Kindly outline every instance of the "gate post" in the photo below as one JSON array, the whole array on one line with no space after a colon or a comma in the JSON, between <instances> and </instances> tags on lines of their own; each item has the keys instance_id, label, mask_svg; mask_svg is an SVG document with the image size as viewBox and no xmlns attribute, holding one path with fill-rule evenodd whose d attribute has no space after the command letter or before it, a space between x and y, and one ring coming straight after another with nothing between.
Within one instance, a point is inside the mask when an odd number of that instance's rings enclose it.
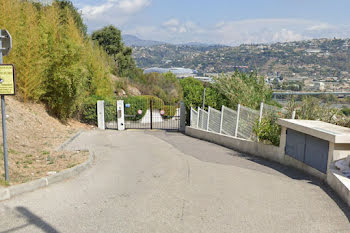
<instances>
[{"instance_id":1,"label":"gate post","mask_svg":"<svg viewBox=\"0 0 350 233\"><path fill-rule=\"evenodd\" d=\"M105 130L105 124L104 107L104 103L103 99L102 101L98 100L100 101L97 101L97 116L98 128L102 130Z\"/></svg>"},{"instance_id":2,"label":"gate post","mask_svg":"<svg viewBox=\"0 0 350 233\"><path fill-rule=\"evenodd\" d=\"M180 129L179 127L180 132L185 132L186 124L186 107L184 103L185 102L180 102Z\"/></svg>"},{"instance_id":3,"label":"gate post","mask_svg":"<svg viewBox=\"0 0 350 233\"><path fill-rule=\"evenodd\" d=\"M117 103L117 120L118 130L125 130L125 126L124 111L124 100L118 100Z\"/></svg>"}]
</instances>

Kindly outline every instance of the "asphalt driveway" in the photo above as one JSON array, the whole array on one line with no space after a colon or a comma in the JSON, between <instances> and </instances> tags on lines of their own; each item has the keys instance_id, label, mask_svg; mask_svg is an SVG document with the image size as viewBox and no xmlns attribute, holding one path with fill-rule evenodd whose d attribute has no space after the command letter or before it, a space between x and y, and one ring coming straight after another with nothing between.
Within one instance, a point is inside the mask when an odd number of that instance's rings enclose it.
<instances>
[{"instance_id":1,"label":"asphalt driveway","mask_svg":"<svg viewBox=\"0 0 350 233\"><path fill-rule=\"evenodd\" d=\"M220 146L188 137L182 134L159 131L96 131L85 132L70 144L69 148L74 150L87 148L94 151L96 159L92 168L73 178L57 184L19 196L7 201L0 202L0 232L105 232L140 233L157 232L161 233L174 232L221 232L260 232L265 233L296 232L325 233L350 232L350 210L327 186L296 170L239 153Z\"/></svg>"}]
</instances>

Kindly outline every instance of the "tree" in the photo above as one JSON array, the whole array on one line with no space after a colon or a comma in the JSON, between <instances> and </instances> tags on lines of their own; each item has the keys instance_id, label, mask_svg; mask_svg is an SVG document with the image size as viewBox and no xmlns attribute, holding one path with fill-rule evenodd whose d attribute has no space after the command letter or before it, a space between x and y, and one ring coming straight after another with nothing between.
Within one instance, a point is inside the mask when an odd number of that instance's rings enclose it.
<instances>
[{"instance_id":1,"label":"tree","mask_svg":"<svg viewBox=\"0 0 350 233\"><path fill-rule=\"evenodd\" d=\"M107 26L100 30L93 32L92 37L92 39L97 41L105 50L109 55L113 57L116 63L117 63L118 58L117 57L118 54L122 52L124 47L122 41L121 32L115 27L111 25Z\"/></svg>"},{"instance_id":2,"label":"tree","mask_svg":"<svg viewBox=\"0 0 350 233\"><path fill-rule=\"evenodd\" d=\"M87 35L87 27L84 23L80 12L78 10L73 4L70 0L55 0L55 4L57 4L62 10L68 8L74 20L76 25L82 34L85 36Z\"/></svg>"},{"instance_id":3,"label":"tree","mask_svg":"<svg viewBox=\"0 0 350 233\"><path fill-rule=\"evenodd\" d=\"M116 72L119 76L124 77L133 77L135 72L137 73L136 64L132 56L132 48L124 46L120 30L115 27L111 25L103 28L97 31L92 34L92 39L97 41L105 50L114 60L116 68Z\"/></svg>"},{"instance_id":4,"label":"tree","mask_svg":"<svg viewBox=\"0 0 350 233\"><path fill-rule=\"evenodd\" d=\"M184 98L184 102L186 106L187 109L194 108L198 108L196 107L202 106L203 96L203 92L204 88L202 83L198 80L195 79L191 77L192 78L186 78L180 81L183 91Z\"/></svg>"}]
</instances>

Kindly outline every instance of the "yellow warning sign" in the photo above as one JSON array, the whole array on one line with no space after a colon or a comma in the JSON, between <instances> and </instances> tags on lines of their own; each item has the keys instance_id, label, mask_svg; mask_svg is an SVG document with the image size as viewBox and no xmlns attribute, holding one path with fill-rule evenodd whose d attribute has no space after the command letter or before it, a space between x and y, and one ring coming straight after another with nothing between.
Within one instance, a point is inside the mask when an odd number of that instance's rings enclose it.
<instances>
[{"instance_id":1,"label":"yellow warning sign","mask_svg":"<svg viewBox=\"0 0 350 233\"><path fill-rule=\"evenodd\" d=\"M0 95L15 95L15 75L14 66L9 64L0 64Z\"/></svg>"}]
</instances>

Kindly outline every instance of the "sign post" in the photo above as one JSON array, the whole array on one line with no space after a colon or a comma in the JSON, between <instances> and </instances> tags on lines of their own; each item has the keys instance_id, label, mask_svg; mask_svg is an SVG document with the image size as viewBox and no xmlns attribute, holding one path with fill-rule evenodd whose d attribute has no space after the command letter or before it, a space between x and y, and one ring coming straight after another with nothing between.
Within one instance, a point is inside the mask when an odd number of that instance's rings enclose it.
<instances>
[{"instance_id":1,"label":"sign post","mask_svg":"<svg viewBox=\"0 0 350 233\"><path fill-rule=\"evenodd\" d=\"M7 30L0 30L0 84L1 106L2 122L3 144L4 163L5 171L5 180L9 182L8 161L7 135L6 128L6 122L5 101L5 95L15 95L15 71L13 65L9 65L3 64L3 57L8 55L12 47L12 39L10 35Z\"/></svg>"}]
</instances>

